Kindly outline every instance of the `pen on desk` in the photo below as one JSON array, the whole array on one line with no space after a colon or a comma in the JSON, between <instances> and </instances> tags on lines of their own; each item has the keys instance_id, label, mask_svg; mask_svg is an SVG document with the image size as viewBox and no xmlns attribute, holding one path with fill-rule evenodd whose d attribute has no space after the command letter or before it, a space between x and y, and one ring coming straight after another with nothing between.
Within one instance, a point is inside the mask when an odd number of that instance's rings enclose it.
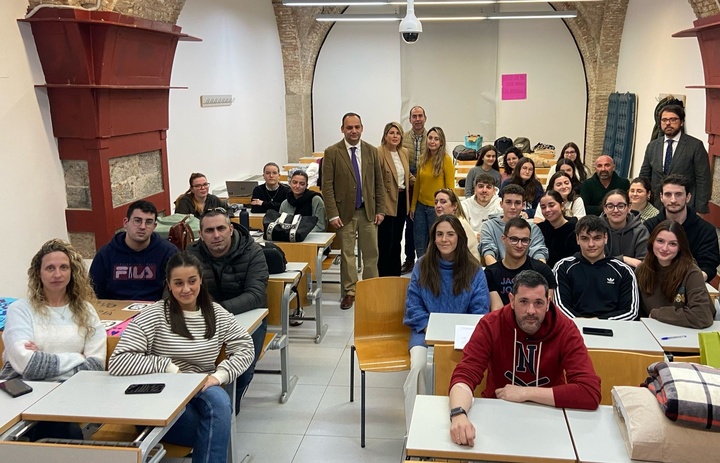
<instances>
[{"instance_id":1,"label":"pen on desk","mask_svg":"<svg viewBox=\"0 0 720 463\"><path fill-rule=\"evenodd\" d=\"M669 336L661 337L660 339L664 341L669 340L677 339L681 338L685 338L688 336L684 335L677 335L675 336Z\"/></svg>"}]
</instances>

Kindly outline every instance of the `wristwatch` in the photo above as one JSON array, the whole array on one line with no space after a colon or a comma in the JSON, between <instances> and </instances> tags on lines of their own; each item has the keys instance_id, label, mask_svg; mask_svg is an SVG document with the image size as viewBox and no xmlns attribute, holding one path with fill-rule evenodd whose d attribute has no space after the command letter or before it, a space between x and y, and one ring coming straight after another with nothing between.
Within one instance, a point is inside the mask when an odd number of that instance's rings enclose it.
<instances>
[{"instance_id":1,"label":"wristwatch","mask_svg":"<svg viewBox=\"0 0 720 463\"><path fill-rule=\"evenodd\" d=\"M467 412L461 407L455 407L457 408L453 408L450 412L450 420L456 416L463 414L467 416Z\"/></svg>"}]
</instances>

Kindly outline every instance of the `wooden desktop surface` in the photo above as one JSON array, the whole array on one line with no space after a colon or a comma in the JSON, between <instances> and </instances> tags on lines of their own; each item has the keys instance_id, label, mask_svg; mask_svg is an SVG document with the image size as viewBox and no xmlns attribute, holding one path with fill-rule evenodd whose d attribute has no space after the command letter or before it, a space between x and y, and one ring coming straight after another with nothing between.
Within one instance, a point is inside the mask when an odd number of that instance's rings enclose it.
<instances>
[{"instance_id":1,"label":"wooden desktop surface","mask_svg":"<svg viewBox=\"0 0 720 463\"><path fill-rule=\"evenodd\" d=\"M496 399L476 399L468 415L476 429L475 447L462 446L452 442L449 432L450 427L448 397L425 395L418 395L416 399L412 419L407 438L406 455L416 457L445 458L468 460L506 461L521 462L576 462L576 456L563 410L541 405L526 403L514 403Z\"/></svg>"},{"instance_id":2,"label":"wooden desktop surface","mask_svg":"<svg viewBox=\"0 0 720 463\"><path fill-rule=\"evenodd\" d=\"M266 308L257 308L235 315L235 318L238 324L243 327L251 334L256 330L264 318L268 316L269 310Z\"/></svg>"},{"instance_id":3,"label":"wooden desktop surface","mask_svg":"<svg viewBox=\"0 0 720 463\"><path fill-rule=\"evenodd\" d=\"M662 354L663 350L652 334L642 322L638 321L622 321L580 318L572 319L580 331L583 337L585 344L588 349L602 349L611 350L628 351L651 354ZM583 327L605 328L613 330L613 336L604 336L584 334Z\"/></svg>"},{"instance_id":4,"label":"wooden desktop surface","mask_svg":"<svg viewBox=\"0 0 720 463\"><path fill-rule=\"evenodd\" d=\"M187 373L183 374L161 373L133 376L111 376L108 372L88 371L80 371L25 410L21 416L23 420L36 421L81 422L123 424L155 426L167 426L201 388L206 381L207 375ZM160 394L125 394L126 388L132 384L146 384L148 383L164 383L165 387Z\"/></svg>"},{"instance_id":5,"label":"wooden desktop surface","mask_svg":"<svg viewBox=\"0 0 720 463\"><path fill-rule=\"evenodd\" d=\"M613 407L609 405L602 405L595 411L565 409L566 418L575 446L579 462L584 463L629 463L635 461L630 459L618 424L613 414Z\"/></svg>"},{"instance_id":6,"label":"wooden desktop surface","mask_svg":"<svg viewBox=\"0 0 720 463\"><path fill-rule=\"evenodd\" d=\"M429 319L426 331L426 345L445 344L453 344L455 337L455 327L458 325L470 325L475 326L483 315L473 314L437 313L431 313Z\"/></svg>"}]
</instances>

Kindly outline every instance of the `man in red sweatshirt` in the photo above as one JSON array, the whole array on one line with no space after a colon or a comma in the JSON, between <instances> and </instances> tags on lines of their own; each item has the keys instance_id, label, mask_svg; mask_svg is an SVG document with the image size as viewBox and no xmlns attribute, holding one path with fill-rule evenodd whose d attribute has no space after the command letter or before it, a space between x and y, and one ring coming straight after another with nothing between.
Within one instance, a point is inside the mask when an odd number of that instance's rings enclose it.
<instances>
[{"instance_id":1,"label":"man in red sweatshirt","mask_svg":"<svg viewBox=\"0 0 720 463\"><path fill-rule=\"evenodd\" d=\"M487 386L481 396L485 398L497 398L513 402L534 402L561 408L596 409L601 399L600 379L595 373L582 337L574 322L559 312L548 296L548 283L542 275L532 270L525 270L515 277L509 305L483 316L465 347L462 360L455 369L451 380L449 397L452 441L458 444L474 446L475 428L466 415L473 402L473 391L481 382L487 369Z\"/></svg>"}]
</instances>

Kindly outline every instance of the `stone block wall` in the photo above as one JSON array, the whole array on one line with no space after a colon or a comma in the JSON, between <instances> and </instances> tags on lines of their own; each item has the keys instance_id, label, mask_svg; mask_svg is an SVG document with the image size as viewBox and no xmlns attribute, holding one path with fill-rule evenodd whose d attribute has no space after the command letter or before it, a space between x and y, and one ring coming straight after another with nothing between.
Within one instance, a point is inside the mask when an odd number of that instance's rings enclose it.
<instances>
[{"instance_id":1,"label":"stone block wall","mask_svg":"<svg viewBox=\"0 0 720 463\"><path fill-rule=\"evenodd\" d=\"M185 0L99 0L99 11L110 11L140 18L172 24L176 24L179 15L185 3ZM29 10L41 4L54 5L64 5L85 8L87 9L95 7L97 1L91 0L29 0Z\"/></svg>"},{"instance_id":2,"label":"stone block wall","mask_svg":"<svg viewBox=\"0 0 720 463\"><path fill-rule=\"evenodd\" d=\"M65 185L67 200L67 208L72 209L92 209L92 201L89 181L88 162L80 160L63 160L62 164L64 172Z\"/></svg>"},{"instance_id":3,"label":"stone block wall","mask_svg":"<svg viewBox=\"0 0 720 463\"><path fill-rule=\"evenodd\" d=\"M156 150L137 154L110 159L110 173L113 207L118 207L163 191L161 151Z\"/></svg>"}]
</instances>

